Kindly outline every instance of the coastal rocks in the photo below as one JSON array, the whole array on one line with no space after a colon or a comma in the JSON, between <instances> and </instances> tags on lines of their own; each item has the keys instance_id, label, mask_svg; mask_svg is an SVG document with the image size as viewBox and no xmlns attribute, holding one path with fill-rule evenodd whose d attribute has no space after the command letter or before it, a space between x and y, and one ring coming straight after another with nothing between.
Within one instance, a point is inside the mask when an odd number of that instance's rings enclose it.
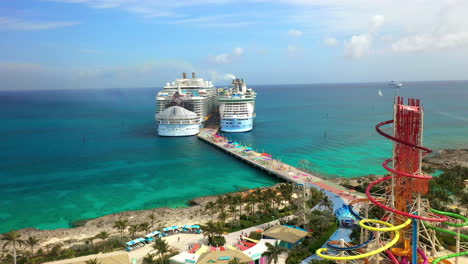
<instances>
[{"instance_id":1,"label":"coastal rocks","mask_svg":"<svg viewBox=\"0 0 468 264\"><path fill-rule=\"evenodd\" d=\"M468 167L468 149L446 149L435 152L435 154L430 156L423 159L424 162L435 167L443 169L444 168L448 168L453 167L459 165L463 167Z\"/></svg>"}]
</instances>

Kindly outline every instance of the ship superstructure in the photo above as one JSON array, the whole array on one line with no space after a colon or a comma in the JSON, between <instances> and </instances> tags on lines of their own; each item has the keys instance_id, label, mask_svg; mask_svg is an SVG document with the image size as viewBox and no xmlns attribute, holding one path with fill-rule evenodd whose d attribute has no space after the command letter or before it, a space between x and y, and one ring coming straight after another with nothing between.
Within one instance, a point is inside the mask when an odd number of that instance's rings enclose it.
<instances>
[{"instance_id":1,"label":"ship superstructure","mask_svg":"<svg viewBox=\"0 0 468 264\"><path fill-rule=\"evenodd\" d=\"M221 120L220 123L220 129L225 132L246 132L252 130L253 126L253 120L255 116L255 105L256 93L251 88L247 88L246 83L241 79L234 79L231 87L225 88L219 88L218 93L219 111Z\"/></svg>"},{"instance_id":2,"label":"ship superstructure","mask_svg":"<svg viewBox=\"0 0 468 264\"><path fill-rule=\"evenodd\" d=\"M206 81L202 78L197 78L194 72L191 78L187 78L186 73L183 73L182 78L178 79L171 83L167 83L162 90L157 93L156 98L156 121L158 125L158 134L161 136L189 136L196 135L200 130L204 122L217 108L217 90L211 81Z\"/></svg>"}]
</instances>

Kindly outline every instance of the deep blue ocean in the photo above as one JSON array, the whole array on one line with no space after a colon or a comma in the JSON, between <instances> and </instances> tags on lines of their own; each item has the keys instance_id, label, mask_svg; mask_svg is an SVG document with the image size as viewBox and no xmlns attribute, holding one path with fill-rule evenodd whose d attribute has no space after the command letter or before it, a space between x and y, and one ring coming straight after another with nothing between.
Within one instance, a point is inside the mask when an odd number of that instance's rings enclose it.
<instances>
[{"instance_id":1,"label":"deep blue ocean","mask_svg":"<svg viewBox=\"0 0 468 264\"><path fill-rule=\"evenodd\" d=\"M241 189L273 185L277 180L234 159L194 137L172 138L157 137L154 119L155 104L154 95L159 88L125 89L0 92L0 232L29 227L48 229L67 227L75 220L91 218L127 210L186 206L188 200L195 197L225 193ZM350 177L385 173L379 164L391 154L391 143L376 133L374 127L380 121L392 119L394 90L381 83L353 84L273 85L252 86L257 92L257 116L252 133L229 134L230 138L272 154L293 165L304 159L314 164L319 173L331 176ZM420 97L425 108L424 144L433 149L468 147L468 82L453 81L449 82L406 82L399 95ZM378 95L379 88L384 96Z\"/></svg>"}]
</instances>

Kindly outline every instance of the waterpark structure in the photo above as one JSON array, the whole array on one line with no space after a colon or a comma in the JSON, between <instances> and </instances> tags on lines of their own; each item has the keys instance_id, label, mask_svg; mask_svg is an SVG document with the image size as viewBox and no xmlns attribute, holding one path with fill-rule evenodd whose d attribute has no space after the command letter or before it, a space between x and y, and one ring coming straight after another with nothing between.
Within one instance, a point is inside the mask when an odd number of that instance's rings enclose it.
<instances>
[{"instance_id":1,"label":"waterpark structure","mask_svg":"<svg viewBox=\"0 0 468 264\"><path fill-rule=\"evenodd\" d=\"M354 245L347 243L342 239L338 241L329 241L326 248L319 249L316 253L319 257L341 263L363 263L426 264L430 263L461 264L460 260L467 260L463 256L468 255L466 240L468 236L461 234L461 228L468 226L468 219L462 215L431 209L429 202L423 196L429 193L429 180L433 177L422 172L422 158L432 151L422 146L423 140L423 108L418 99L409 99L405 105L402 97L396 97L394 105L394 119L376 124L376 130L379 134L393 142L393 157L384 161L382 165L391 174L369 184L366 189L366 198L353 200L349 205L350 213L358 219L361 230L360 245ZM442 232L455 236L456 240L455 253L442 256L438 254L443 248L437 238L436 232ZM379 220L375 219L369 219L369 213L373 206L383 209L384 213ZM393 136L386 132L392 129L385 126L393 124Z\"/></svg>"}]
</instances>

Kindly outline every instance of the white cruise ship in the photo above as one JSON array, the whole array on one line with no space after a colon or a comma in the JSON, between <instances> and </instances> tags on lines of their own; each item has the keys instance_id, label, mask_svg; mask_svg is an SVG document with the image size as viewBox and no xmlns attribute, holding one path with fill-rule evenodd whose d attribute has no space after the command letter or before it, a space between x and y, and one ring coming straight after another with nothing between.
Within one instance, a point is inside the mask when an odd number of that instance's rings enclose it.
<instances>
[{"instance_id":1,"label":"white cruise ship","mask_svg":"<svg viewBox=\"0 0 468 264\"><path fill-rule=\"evenodd\" d=\"M248 88L243 80L239 79L234 79L230 88L220 88L218 91L218 96L221 131L228 132L246 132L252 130L253 126L253 120L255 116L255 102L256 94L252 89Z\"/></svg>"},{"instance_id":2,"label":"white cruise ship","mask_svg":"<svg viewBox=\"0 0 468 264\"><path fill-rule=\"evenodd\" d=\"M158 134L161 136L189 136L196 135L200 130L204 122L217 108L217 91L212 82L200 78L196 78L195 73L192 73L192 78L188 78L184 72L181 79L176 79L175 82L167 83L162 90L158 92L156 96L157 108L155 117L158 125Z\"/></svg>"}]
</instances>

